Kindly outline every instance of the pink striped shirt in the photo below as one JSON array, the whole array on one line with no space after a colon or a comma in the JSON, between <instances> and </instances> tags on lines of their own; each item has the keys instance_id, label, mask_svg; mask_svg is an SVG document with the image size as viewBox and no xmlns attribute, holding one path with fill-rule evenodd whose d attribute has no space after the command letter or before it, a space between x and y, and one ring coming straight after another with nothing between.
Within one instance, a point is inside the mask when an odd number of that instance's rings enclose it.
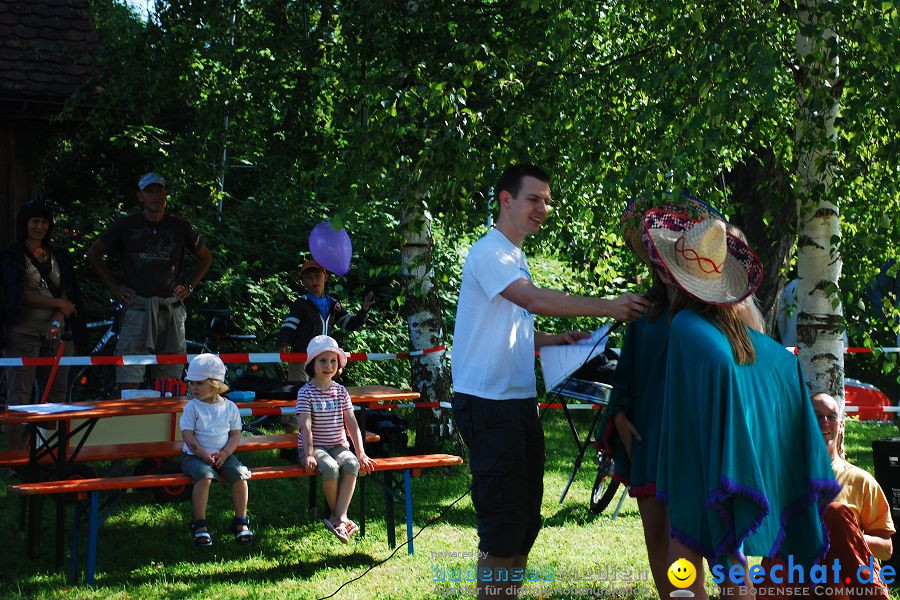
<instances>
[{"instance_id":1,"label":"pink striped shirt","mask_svg":"<svg viewBox=\"0 0 900 600\"><path fill-rule=\"evenodd\" d=\"M340 445L349 448L348 440L345 429L343 415L344 411L353 409L349 393L345 387L335 382L325 391L320 390L311 382L299 389L296 407L296 412L298 416L304 413L311 414L311 427L314 446L329 447ZM303 451L302 430L298 435L298 446L302 455Z\"/></svg>"}]
</instances>

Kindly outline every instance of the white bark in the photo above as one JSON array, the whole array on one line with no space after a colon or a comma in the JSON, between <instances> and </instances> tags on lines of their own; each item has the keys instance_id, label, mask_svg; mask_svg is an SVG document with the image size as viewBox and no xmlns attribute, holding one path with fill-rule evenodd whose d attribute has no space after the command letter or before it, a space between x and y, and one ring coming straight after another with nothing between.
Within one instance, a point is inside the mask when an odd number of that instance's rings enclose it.
<instances>
[{"instance_id":1,"label":"white bark","mask_svg":"<svg viewBox=\"0 0 900 600\"><path fill-rule=\"evenodd\" d=\"M799 4L799 26L797 36L797 52L801 70L798 88L798 119L795 139L798 159L797 188L799 201L798 274L798 341L799 355L810 393L822 391L831 393L843 407L843 369L842 312L838 285L842 266L838 199L832 196L837 134L835 124L840 108L840 101L833 92L838 79L837 37L817 9L823 0L807 0ZM804 32L814 32L807 37Z\"/></svg>"},{"instance_id":2,"label":"white bark","mask_svg":"<svg viewBox=\"0 0 900 600\"><path fill-rule=\"evenodd\" d=\"M419 203L415 203L404 211L402 221L405 243L401 253L401 267L405 282L407 295L406 306L409 311L406 316L408 324L411 349L426 349L444 344L444 334L439 303L434 289L433 242L430 216ZM420 393L422 401L443 402L449 400L449 377L444 353L432 353L411 359L411 380L414 389ZM428 411L416 410L417 448L434 446L441 440L451 439L452 423L449 410L436 407Z\"/></svg>"}]
</instances>

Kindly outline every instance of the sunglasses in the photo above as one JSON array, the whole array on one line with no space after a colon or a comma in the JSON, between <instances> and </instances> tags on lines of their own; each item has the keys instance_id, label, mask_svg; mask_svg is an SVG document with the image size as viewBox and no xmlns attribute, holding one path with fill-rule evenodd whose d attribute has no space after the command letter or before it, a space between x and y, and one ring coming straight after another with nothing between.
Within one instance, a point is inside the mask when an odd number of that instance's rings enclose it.
<instances>
[{"instance_id":1,"label":"sunglasses","mask_svg":"<svg viewBox=\"0 0 900 600\"><path fill-rule=\"evenodd\" d=\"M841 420L837 415L827 414L817 414L816 417L818 422L825 421L829 423L837 423Z\"/></svg>"}]
</instances>

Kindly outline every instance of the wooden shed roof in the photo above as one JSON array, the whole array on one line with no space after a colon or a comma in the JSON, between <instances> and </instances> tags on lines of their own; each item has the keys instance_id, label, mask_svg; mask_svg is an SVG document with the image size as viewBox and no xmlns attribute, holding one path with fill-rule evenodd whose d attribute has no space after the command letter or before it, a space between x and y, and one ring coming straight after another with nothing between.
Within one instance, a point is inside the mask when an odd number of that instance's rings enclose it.
<instances>
[{"instance_id":1,"label":"wooden shed roof","mask_svg":"<svg viewBox=\"0 0 900 600\"><path fill-rule=\"evenodd\" d=\"M0 96L5 100L17 99L28 100L62 101L74 92L93 72L93 59L99 48L98 38L92 22L87 0L0 0Z\"/></svg>"}]
</instances>

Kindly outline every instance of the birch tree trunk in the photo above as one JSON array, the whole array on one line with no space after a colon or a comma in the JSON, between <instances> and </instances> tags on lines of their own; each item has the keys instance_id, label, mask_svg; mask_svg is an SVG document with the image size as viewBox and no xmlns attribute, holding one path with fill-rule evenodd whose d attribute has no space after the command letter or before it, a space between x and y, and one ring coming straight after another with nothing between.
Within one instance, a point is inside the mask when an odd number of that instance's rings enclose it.
<instances>
[{"instance_id":1,"label":"birch tree trunk","mask_svg":"<svg viewBox=\"0 0 900 600\"><path fill-rule=\"evenodd\" d=\"M433 247L431 220L421 203L412 202L403 211L401 220L405 241L402 251L402 269L406 290L406 299L404 310L408 324L411 350L436 347L445 343L440 302L434 288ZM449 376L444 352L435 352L410 359L412 387L421 394L421 402L449 402ZM416 409L416 451L421 453L434 451L441 448L442 442L450 439L452 432L452 423L449 410L437 407L430 409Z\"/></svg>"},{"instance_id":2,"label":"birch tree trunk","mask_svg":"<svg viewBox=\"0 0 900 600\"><path fill-rule=\"evenodd\" d=\"M839 291L839 279L842 266L838 199L833 197L832 186L836 165L836 121L840 106L838 74L838 38L829 26L827 3L822 0L802 0L799 4L797 43L798 67L798 116L795 137L797 152L797 183L799 218L798 259L798 312L797 327L799 354L810 393L824 391L834 396L840 405L844 404L843 379L844 375L842 309Z\"/></svg>"}]
</instances>

